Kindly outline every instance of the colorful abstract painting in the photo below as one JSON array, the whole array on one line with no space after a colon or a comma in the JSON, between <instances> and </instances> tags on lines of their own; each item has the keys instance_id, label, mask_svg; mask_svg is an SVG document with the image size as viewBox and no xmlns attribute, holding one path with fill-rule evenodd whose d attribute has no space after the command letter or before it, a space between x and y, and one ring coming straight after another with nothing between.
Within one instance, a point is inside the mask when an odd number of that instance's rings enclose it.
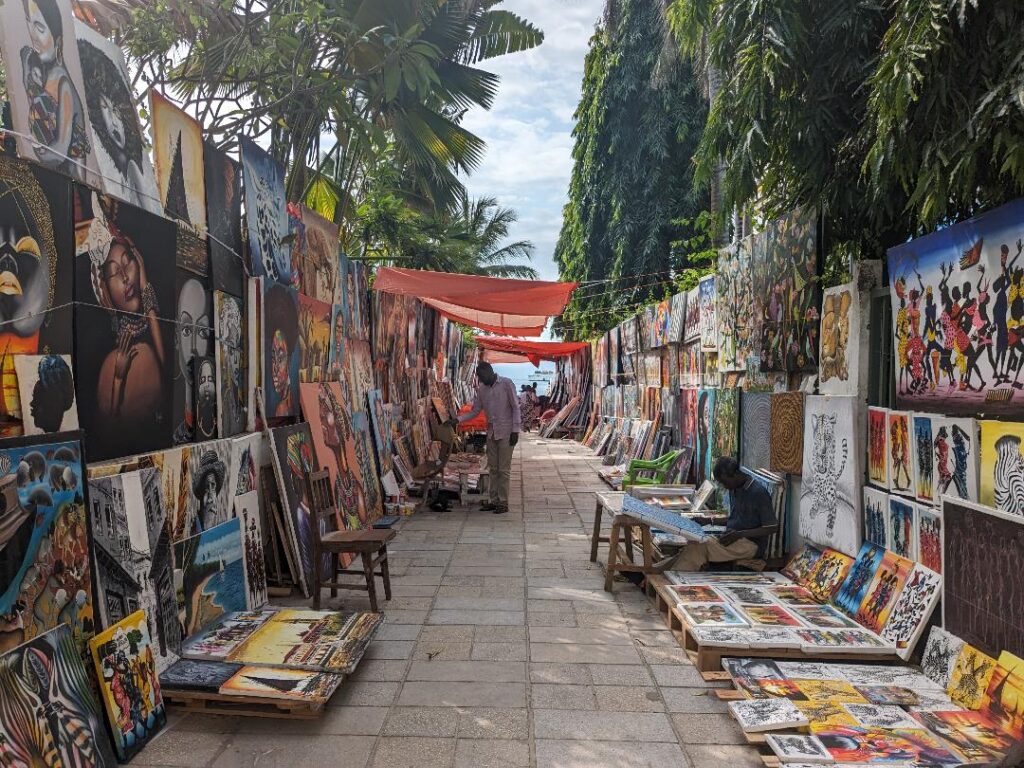
<instances>
[{"instance_id":1,"label":"colorful abstract painting","mask_svg":"<svg viewBox=\"0 0 1024 768\"><path fill-rule=\"evenodd\" d=\"M860 624L876 633L882 630L915 564L909 560L887 551L883 556L865 593L855 617Z\"/></svg>"},{"instance_id":2,"label":"colorful abstract painting","mask_svg":"<svg viewBox=\"0 0 1024 768\"><path fill-rule=\"evenodd\" d=\"M946 418L932 417L934 449L934 475L936 486L933 497L937 501L946 494L967 501L977 501L979 497L978 483L980 450L979 445L977 422L971 418Z\"/></svg>"},{"instance_id":3,"label":"colorful abstract painting","mask_svg":"<svg viewBox=\"0 0 1024 768\"><path fill-rule=\"evenodd\" d=\"M914 497L914 490L912 472L911 440L910 427L910 414L902 412L890 411L887 415L887 424L886 428L887 440L887 452L888 472L891 490L895 493Z\"/></svg>"},{"instance_id":4,"label":"colorful abstract painting","mask_svg":"<svg viewBox=\"0 0 1024 768\"><path fill-rule=\"evenodd\" d=\"M859 608L865 597L885 554L885 549L865 542L862 546L858 555L847 576L833 600L834 605L849 616L856 616Z\"/></svg>"},{"instance_id":5,"label":"colorful abstract painting","mask_svg":"<svg viewBox=\"0 0 1024 768\"><path fill-rule=\"evenodd\" d=\"M982 709L1002 730L1018 740L1024 738L1024 660L1007 651L1003 651L998 658L997 664L990 679L982 705Z\"/></svg>"},{"instance_id":6,"label":"colorful abstract painting","mask_svg":"<svg viewBox=\"0 0 1024 768\"><path fill-rule=\"evenodd\" d=\"M934 503L935 480L934 465L934 439L931 416L914 413L911 417L911 444L914 491L917 500L924 503Z\"/></svg>"},{"instance_id":7,"label":"colorful abstract painting","mask_svg":"<svg viewBox=\"0 0 1024 768\"><path fill-rule=\"evenodd\" d=\"M331 325L332 305L307 296L300 292L298 296L299 383L318 382L327 380L328 374L332 329Z\"/></svg>"},{"instance_id":8,"label":"colorful abstract painting","mask_svg":"<svg viewBox=\"0 0 1024 768\"><path fill-rule=\"evenodd\" d=\"M868 452L868 480L878 487L887 489L890 487L888 453L888 410L883 408L868 407L868 432L867 436Z\"/></svg>"}]
</instances>

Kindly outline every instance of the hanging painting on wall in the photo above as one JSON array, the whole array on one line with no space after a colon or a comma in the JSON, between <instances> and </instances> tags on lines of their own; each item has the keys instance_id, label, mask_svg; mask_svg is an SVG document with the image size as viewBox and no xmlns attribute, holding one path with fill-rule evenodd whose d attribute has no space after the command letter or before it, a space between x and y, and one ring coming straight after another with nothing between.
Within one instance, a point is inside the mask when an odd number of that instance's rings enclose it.
<instances>
[{"instance_id":1,"label":"hanging painting on wall","mask_svg":"<svg viewBox=\"0 0 1024 768\"><path fill-rule=\"evenodd\" d=\"M981 468L980 502L1008 514L1024 517L1024 453L1021 448L1024 437L1024 424L1009 422L982 420L980 424Z\"/></svg>"},{"instance_id":2,"label":"hanging painting on wall","mask_svg":"<svg viewBox=\"0 0 1024 768\"><path fill-rule=\"evenodd\" d=\"M895 411L890 411L887 415L887 458L890 487L893 492L913 497L914 493L911 472L911 442L909 414Z\"/></svg>"},{"instance_id":3,"label":"hanging painting on wall","mask_svg":"<svg viewBox=\"0 0 1024 768\"><path fill-rule=\"evenodd\" d=\"M217 398L216 363L212 356L194 357L191 363L193 384L192 389L192 408L195 440L208 441L217 436Z\"/></svg>"},{"instance_id":4,"label":"hanging painting on wall","mask_svg":"<svg viewBox=\"0 0 1024 768\"><path fill-rule=\"evenodd\" d=\"M204 439L195 433L194 415L193 364L195 359L213 354L213 309L211 296L202 278L180 269L177 274L177 298L175 334L174 415L175 430L174 439L176 445Z\"/></svg>"},{"instance_id":5,"label":"hanging painting on wall","mask_svg":"<svg viewBox=\"0 0 1024 768\"><path fill-rule=\"evenodd\" d=\"M10 105L13 126L20 156L59 172L81 183L99 187L97 163L93 147L95 139L91 134L78 48L75 43L74 21L70 4L56 0L38 0L31 3L10 1L0 4L0 51L3 55L6 92Z\"/></svg>"},{"instance_id":6,"label":"hanging painting on wall","mask_svg":"<svg viewBox=\"0 0 1024 768\"><path fill-rule=\"evenodd\" d=\"M823 292L819 368L819 391L823 394L856 395L859 378L860 307L855 284L851 282L827 289Z\"/></svg>"},{"instance_id":7,"label":"hanging painting on wall","mask_svg":"<svg viewBox=\"0 0 1024 768\"><path fill-rule=\"evenodd\" d=\"M299 338L299 382L317 382L326 380L332 330L331 325L332 306L299 292L298 318Z\"/></svg>"},{"instance_id":8,"label":"hanging painting on wall","mask_svg":"<svg viewBox=\"0 0 1024 768\"><path fill-rule=\"evenodd\" d=\"M803 537L819 545L831 547L852 556L860 549L862 532L859 452L850 440L856 429L856 399L837 396L811 396L806 399L806 425L803 443L804 450L800 505L800 532Z\"/></svg>"},{"instance_id":9,"label":"hanging painting on wall","mask_svg":"<svg viewBox=\"0 0 1024 768\"><path fill-rule=\"evenodd\" d=\"M244 331L245 317L243 301L235 296L216 290L213 295L214 303L214 312L216 367L216 409L218 421L218 434L222 437L230 437L245 431L247 399L246 391L248 356L246 352Z\"/></svg>"},{"instance_id":10,"label":"hanging painting on wall","mask_svg":"<svg viewBox=\"0 0 1024 768\"><path fill-rule=\"evenodd\" d=\"M868 407L868 478L870 482L879 487L887 489L890 487L888 465L888 410L883 408Z\"/></svg>"},{"instance_id":11,"label":"hanging painting on wall","mask_svg":"<svg viewBox=\"0 0 1024 768\"><path fill-rule=\"evenodd\" d=\"M172 383L174 367L173 325L161 320L173 311L175 294L174 271L176 231L171 221L78 187L75 202L76 230L79 234L75 272L79 304L75 307L76 355L74 359L80 424L89 436L87 446L90 462L148 452L170 446L173 429Z\"/></svg>"},{"instance_id":12,"label":"hanging painting on wall","mask_svg":"<svg viewBox=\"0 0 1024 768\"><path fill-rule=\"evenodd\" d=\"M119 760L125 762L141 751L151 738L166 726L166 714L153 654L153 649L144 612L139 610L90 640L90 646L103 700Z\"/></svg>"},{"instance_id":13,"label":"hanging painting on wall","mask_svg":"<svg viewBox=\"0 0 1024 768\"><path fill-rule=\"evenodd\" d=\"M227 613L246 610L246 578L240 526L240 521L236 518L204 531L174 544L175 583L179 585L177 614L185 638L210 626Z\"/></svg>"},{"instance_id":14,"label":"hanging painting on wall","mask_svg":"<svg viewBox=\"0 0 1024 768\"><path fill-rule=\"evenodd\" d=\"M864 537L865 541L883 549L888 548L888 538L889 502L888 494L865 485L864 490L864 508L865 528Z\"/></svg>"},{"instance_id":15,"label":"hanging painting on wall","mask_svg":"<svg viewBox=\"0 0 1024 768\"><path fill-rule=\"evenodd\" d=\"M923 414L911 414L911 449L914 486L914 492L918 501L925 503L933 503L935 482L934 471L934 440L931 417Z\"/></svg>"},{"instance_id":16,"label":"hanging painting on wall","mask_svg":"<svg viewBox=\"0 0 1024 768\"><path fill-rule=\"evenodd\" d=\"M672 296L670 310L671 314L668 337L668 343L675 344L683 343L686 318L687 306L686 302L687 298L687 293L679 293Z\"/></svg>"},{"instance_id":17,"label":"hanging painting on wall","mask_svg":"<svg viewBox=\"0 0 1024 768\"><path fill-rule=\"evenodd\" d=\"M928 568L937 573L942 573L942 518L941 511L920 504L917 509L917 531L916 552L918 561Z\"/></svg>"},{"instance_id":18,"label":"hanging painting on wall","mask_svg":"<svg viewBox=\"0 0 1024 768\"><path fill-rule=\"evenodd\" d=\"M764 392L743 392L741 398L741 421L740 458L742 465L752 469L766 469L770 466L771 443L771 394Z\"/></svg>"},{"instance_id":19,"label":"hanging painting on wall","mask_svg":"<svg viewBox=\"0 0 1024 768\"><path fill-rule=\"evenodd\" d=\"M255 276L266 276L271 281L292 287L293 281L289 248L286 238L289 233L286 198L284 185L285 173L283 166L252 141L244 137L239 140L243 174L251 274Z\"/></svg>"},{"instance_id":20,"label":"hanging painting on wall","mask_svg":"<svg viewBox=\"0 0 1024 768\"><path fill-rule=\"evenodd\" d=\"M84 100L101 187L107 194L153 213L163 214L163 207L158 192L154 171L142 133L125 60L120 47L76 19L74 29L85 87Z\"/></svg>"},{"instance_id":21,"label":"hanging painting on wall","mask_svg":"<svg viewBox=\"0 0 1024 768\"><path fill-rule=\"evenodd\" d=\"M300 293L327 304L332 304L339 289L340 271L338 267L339 231L338 225L325 219L318 213L302 205L289 205L290 224L293 237L291 245L292 253L291 259L297 282L296 286Z\"/></svg>"},{"instance_id":22,"label":"hanging painting on wall","mask_svg":"<svg viewBox=\"0 0 1024 768\"><path fill-rule=\"evenodd\" d=\"M717 299L715 275L709 275L700 279L698 286L698 298L700 309L700 330L701 350L707 352L712 352L718 350L716 307Z\"/></svg>"},{"instance_id":23,"label":"hanging painting on wall","mask_svg":"<svg viewBox=\"0 0 1024 768\"><path fill-rule=\"evenodd\" d=\"M723 456L738 457L738 441L740 398L740 389L736 387L718 389L715 400L714 411L712 462Z\"/></svg>"},{"instance_id":24,"label":"hanging painting on wall","mask_svg":"<svg viewBox=\"0 0 1024 768\"><path fill-rule=\"evenodd\" d=\"M799 392L774 393L771 400L770 467L772 471L799 475L802 471L804 450L804 395Z\"/></svg>"},{"instance_id":25,"label":"hanging painting on wall","mask_svg":"<svg viewBox=\"0 0 1024 768\"><path fill-rule=\"evenodd\" d=\"M908 559L915 559L914 548L914 535L916 527L915 515L916 505L902 498L895 496L889 496L889 514L888 549L897 554Z\"/></svg>"},{"instance_id":26,"label":"hanging painting on wall","mask_svg":"<svg viewBox=\"0 0 1024 768\"><path fill-rule=\"evenodd\" d=\"M315 470L317 463L309 424L302 423L271 430L271 443L274 468L282 503L288 542L300 566L298 575L302 592L307 598L311 596L314 563L313 552L313 520L307 498L306 477L308 473Z\"/></svg>"},{"instance_id":27,"label":"hanging painting on wall","mask_svg":"<svg viewBox=\"0 0 1024 768\"><path fill-rule=\"evenodd\" d=\"M934 465L933 470L936 486L932 497L937 501L944 495L948 495L971 501L978 501L979 447L978 432L975 420L970 418L948 418L932 417L932 423L934 450Z\"/></svg>"},{"instance_id":28,"label":"hanging painting on wall","mask_svg":"<svg viewBox=\"0 0 1024 768\"><path fill-rule=\"evenodd\" d=\"M713 462L715 400L718 390L714 389L700 389L697 394L696 429L696 452L695 456L696 472L696 482L698 486L711 477Z\"/></svg>"},{"instance_id":29,"label":"hanging painting on wall","mask_svg":"<svg viewBox=\"0 0 1024 768\"><path fill-rule=\"evenodd\" d=\"M70 355L15 355L14 360L20 395L24 434L34 435L73 431L78 429L78 419Z\"/></svg>"},{"instance_id":30,"label":"hanging painting on wall","mask_svg":"<svg viewBox=\"0 0 1024 768\"><path fill-rule=\"evenodd\" d=\"M686 293L686 319L684 325L684 343L699 342L701 337L701 308L699 288L694 288Z\"/></svg>"},{"instance_id":31,"label":"hanging painting on wall","mask_svg":"<svg viewBox=\"0 0 1024 768\"><path fill-rule=\"evenodd\" d=\"M989 416L1006 417L1019 412L1017 389L1024 364L1024 339L1018 339L1013 329L1022 318L1013 298L1022 288L1021 254L1024 231L1024 200L1017 200L975 217L888 250L888 258L897 359L897 399L902 407L967 416L982 412ZM965 308L975 318L966 330L960 329L956 319Z\"/></svg>"},{"instance_id":32,"label":"hanging painting on wall","mask_svg":"<svg viewBox=\"0 0 1024 768\"><path fill-rule=\"evenodd\" d=\"M243 251L241 221L241 171L239 165L223 151L207 142L204 146L204 167L208 228L209 259L212 288L239 298L244 297L246 272Z\"/></svg>"},{"instance_id":33,"label":"hanging painting on wall","mask_svg":"<svg viewBox=\"0 0 1024 768\"><path fill-rule=\"evenodd\" d=\"M263 389L266 400L267 416L272 418L297 415L299 411L298 393L299 381L299 327L298 294L292 289L271 281L266 281L263 299L263 315L262 319L264 364Z\"/></svg>"}]
</instances>

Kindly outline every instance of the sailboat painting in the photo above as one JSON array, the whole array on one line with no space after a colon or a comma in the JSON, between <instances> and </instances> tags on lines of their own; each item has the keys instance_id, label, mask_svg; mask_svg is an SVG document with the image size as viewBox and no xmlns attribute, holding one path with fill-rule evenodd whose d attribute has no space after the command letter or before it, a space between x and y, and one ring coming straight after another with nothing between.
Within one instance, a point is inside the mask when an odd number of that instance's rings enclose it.
<instances>
[{"instance_id":1,"label":"sailboat painting","mask_svg":"<svg viewBox=\"0 0 1024 768\"><path fill-rule=\"evenodd\" d=\"M323 704L331 697L344 678L343 675L278 667L245 666L220 687L220 695L252 696L308 702L314 704Z\"/></svg>"}]
</instances>

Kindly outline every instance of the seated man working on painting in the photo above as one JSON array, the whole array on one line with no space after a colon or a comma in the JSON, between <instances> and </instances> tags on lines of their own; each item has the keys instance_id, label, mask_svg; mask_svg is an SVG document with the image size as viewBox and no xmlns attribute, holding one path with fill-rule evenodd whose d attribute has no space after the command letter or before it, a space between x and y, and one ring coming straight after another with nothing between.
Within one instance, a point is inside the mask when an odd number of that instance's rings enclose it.
<instances>
[{"instance_id":1,"label":"seated man working on painting","mask_svg":"<svg viewBox=\"0 0 1024 768\"><path fill-rule=\"evenodd\" d=\"M708 563L732 562L764 557L768 536L763 529L778 525L773 509L771 497L765 489L742 471L736 458L724 456L716 461L712 473L718 484L730 493L730 512L726 524L726 531L719 537L713 536L702 542L688 542L679 553L657 564L657 570L699 571ZM747 531L755 533L749 537L742 535Z\"/></svg>"}]
</instances>

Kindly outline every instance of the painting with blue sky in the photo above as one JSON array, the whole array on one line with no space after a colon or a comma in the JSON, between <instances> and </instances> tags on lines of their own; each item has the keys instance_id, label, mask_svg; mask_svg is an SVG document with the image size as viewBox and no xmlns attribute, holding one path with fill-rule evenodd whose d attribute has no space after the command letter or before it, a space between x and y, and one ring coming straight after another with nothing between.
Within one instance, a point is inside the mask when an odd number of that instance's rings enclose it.
<instances>
[{"instance_id":1,"label":"painting with blue sky","mask_svg":"<svg viewBox=\"0 0 1024 768\"><path fill-rule=\"evenodd\" d=\"M177 590L179 620L183 623L183 636L188 636L209 626L226 613L246 610L246 582L239 520L235 518L174 545L175 579Z\"/></svg>"}]
</instances>

